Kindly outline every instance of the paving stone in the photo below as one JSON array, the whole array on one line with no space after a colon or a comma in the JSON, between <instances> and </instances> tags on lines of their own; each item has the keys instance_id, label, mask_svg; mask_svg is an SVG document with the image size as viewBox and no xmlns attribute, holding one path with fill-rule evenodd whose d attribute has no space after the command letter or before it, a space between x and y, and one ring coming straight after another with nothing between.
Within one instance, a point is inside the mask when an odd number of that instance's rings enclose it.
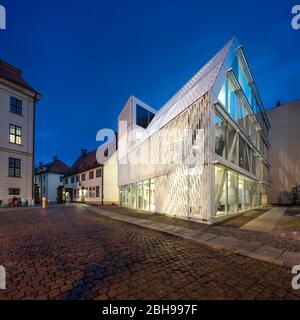
<instances>
[{"instance_id":1,"label":"paving stone","mask_svg":"<svg viewBox=\"0 0 300 320\"><path fill-rule=\"evenodd\" d=\"M272 247L267 245L262 245L264 246L261 246L254 251L254 253L263 255L276 259L280 257L282 255L283 251L283 250Z\"/></svg>"},{"instance_id":2,"label":"paving stone","mask_svg":"<svg viewBox=\"0 0 300 320\"><path fill-rule=\"evenodd\" d=\"M7 285L10 290L0 290L0 299L65 299L69 300L82 299L175 299L257 299L264 297L273 297L277 299L300 299L300 292L291 289L292 276L290 269L236 254L231 251L216 250L200 243L217 237L208 232L201 226L190 233L189 228L170 228L175 232L181 232L184 237L193 236L199 243L171 235L111 219L90 211L86 207L72 206L62 206L48 209L43 211L34 209L0 214L0 228L1 240L0 262L7 268ZM224 245L234 247L236 243L221 237L217 240Z\"/></svg>"},{"instance_id":3,"label":"paving stone","mask_svg":"<svg viewBox=\"0 0 300 320\"><path fill-rule=\"evenodd\" d=\"M279 260L281 260L288 266L292 267L296 265L300 265L300 254L298 253L287 252L283 252L283 253L279 258Z\"/></svg>"}]
</instances>

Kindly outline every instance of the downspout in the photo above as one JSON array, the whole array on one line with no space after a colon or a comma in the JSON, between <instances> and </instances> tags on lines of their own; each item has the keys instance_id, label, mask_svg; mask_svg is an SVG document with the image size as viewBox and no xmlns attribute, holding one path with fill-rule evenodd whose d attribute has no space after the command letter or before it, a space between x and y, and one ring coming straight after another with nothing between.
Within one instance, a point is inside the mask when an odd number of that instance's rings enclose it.
<instances>
[{"instance_id":1,"label":"downspout","mask_svg":"<svg viewBox=\"0 0 300 320\"><path fill-rule=\"evenodd\" d=\"M102 197L101 195L102 201L102 207L104 204L104 189L103 191L104 185L104 165L102 165L102 184L101 189Z\"/></svg>"},{"instance_id":2,"label":"downspout","mask_svg":"<svg viewBox=\"0 0 300 320\"><path fill-rule=\"evenodd\" d=\"M35 94L33 104L33 135L32 140L33 146L32 153L33 151L32 158L32 201L34 201L34 181L35 167L34 162L35 164L35 118L36 118L35 114L36 110L35 112L37 98L37 94Z\"/></svg>"}]
</instances>

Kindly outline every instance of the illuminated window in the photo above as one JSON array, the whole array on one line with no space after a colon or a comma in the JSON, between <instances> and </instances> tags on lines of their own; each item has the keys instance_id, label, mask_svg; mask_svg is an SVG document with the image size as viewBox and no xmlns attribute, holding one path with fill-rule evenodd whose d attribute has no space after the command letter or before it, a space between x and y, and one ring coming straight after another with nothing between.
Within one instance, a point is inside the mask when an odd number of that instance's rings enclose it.
<instances>
[{"instance_id":1,"label":"illuminated window","mask_svg":"<svg viewBox=\"0 0 300 320\"><path fill-rule=\"evenodd\" d=\"M10 129L10 143L21 145L22 143L22 128L14 125L10 124L9 131Z\"/></svg>"}]
</instances>

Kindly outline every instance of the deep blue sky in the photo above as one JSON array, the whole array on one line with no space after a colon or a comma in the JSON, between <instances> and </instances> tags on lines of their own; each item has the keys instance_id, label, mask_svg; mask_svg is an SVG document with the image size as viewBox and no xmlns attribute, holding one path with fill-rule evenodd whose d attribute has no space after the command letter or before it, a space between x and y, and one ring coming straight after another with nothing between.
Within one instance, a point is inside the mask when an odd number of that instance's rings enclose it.
<instances>
[{"instance_id":1,"label":"deep blue sky","mask_svg":"<svg viewBox=\"0 0 300 320\"><path fill-rule=\"evenodd\" d=\"M57 155L67 163L72 163L78 155L81 148L93 149L99 146L94 137L100 128L115 128L118 115L129 96L133 94L153 107L158 109L216 53L232 36L236 35L243 45L263 100L266 107L273 106L277 99L286 102L300 98L300 30L296 31L291 28L291 7L300 1L279 0L259 1L214 1L164 0L116 1L87 0L83 1L0 0L0 4L5 5L7 12L7 31L0 31L0 58L22 69L26 80L44 96L37 107L36 140L36 161L50 161L53 155Z\"/></svg>"}]
</instances>

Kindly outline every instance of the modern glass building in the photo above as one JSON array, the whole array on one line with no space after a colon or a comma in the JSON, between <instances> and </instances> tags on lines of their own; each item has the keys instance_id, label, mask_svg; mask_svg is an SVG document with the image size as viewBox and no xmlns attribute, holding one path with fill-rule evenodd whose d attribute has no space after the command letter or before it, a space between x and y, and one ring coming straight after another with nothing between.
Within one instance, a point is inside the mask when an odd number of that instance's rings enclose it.
<instances>
[{"instance_id":1,"label":"modern glass building","mask_svg":"<svg viewBox=\"0 0 300 320\"><path fill-rule=\"evenodd\" d=\"M158 111L155 110L133 96L129 99L119 117L119 163L118 168L121 206L145 211L162 213L182 218L191 219L206 223L212 223L266 204L269 181L269 157L270 145L268 139L270 125L242 46L233 38L179 91L179 92Z\"/></svg>"}]
</instances>

